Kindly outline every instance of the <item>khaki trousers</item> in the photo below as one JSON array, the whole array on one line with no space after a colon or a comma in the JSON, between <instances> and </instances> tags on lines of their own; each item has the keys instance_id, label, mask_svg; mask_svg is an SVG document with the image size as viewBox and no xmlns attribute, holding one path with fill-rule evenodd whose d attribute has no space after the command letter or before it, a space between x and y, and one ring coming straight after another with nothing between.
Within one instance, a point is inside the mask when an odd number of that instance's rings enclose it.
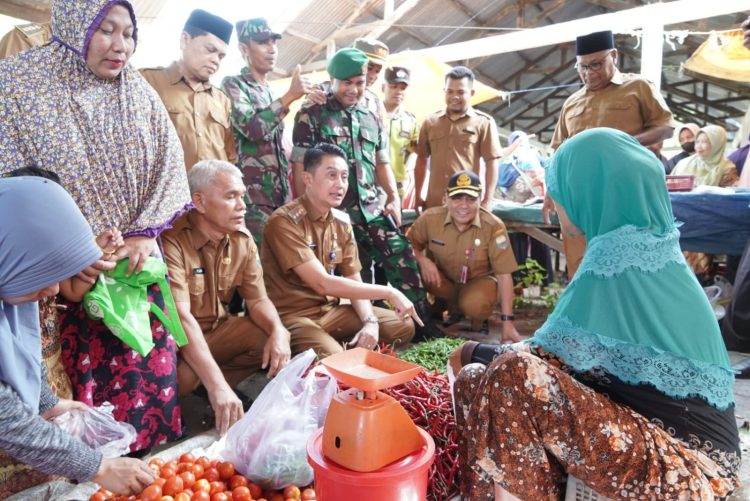
<instances>
[{"instance_id":1,"label":"khaki trousers","mask_svg":"<svg viewBox=\"0 0 750 501\"><path fill-rule=\"evenodd\" d=\"M437 298L447 303L449 312L455 313L457 309L466 316L477 322L481 322L489 318L498 299L497 294L497 282L496 277L492 275L471 279L465 284L457 284L452 282L440 272L441 282L440 288L430 285L426 285L426 290Z\"/></svg>"},{"instance_id":2,"label":"khaki trousers","mask_svg":"<svg viewBox=\"0 0 750 501\"><path fill-rule=\"evenodd\" d=\"M351 340L364 325L351 305L338 305L329 310L302 316L283 316L282 321L291 334L291 346L293 355L297 354L310 348L314 349L320 358L343 351L342 342ZM414 322L409 319L401 321L393 311L381 308L373 307L373 311L379 320L379 343L392 344L403 344L409 342L414 334Z\"/></svg>"},{"instance_id":3,"label":"khaki trousers","mask_svg":"<svg viewBox=\"0 0 750 501\"><path fill-rule=\"evenodd\" d=\"M229 316L216 329L203 333L212 356L217 363L229 385L234 388L247 377L261 369L263 352L268 336L248 317L239 317ZM178 382L180 396L186 395L197 388L201 384L198 376L185 360L180 358L177 368Z\"/></svg>"}]
</instances>

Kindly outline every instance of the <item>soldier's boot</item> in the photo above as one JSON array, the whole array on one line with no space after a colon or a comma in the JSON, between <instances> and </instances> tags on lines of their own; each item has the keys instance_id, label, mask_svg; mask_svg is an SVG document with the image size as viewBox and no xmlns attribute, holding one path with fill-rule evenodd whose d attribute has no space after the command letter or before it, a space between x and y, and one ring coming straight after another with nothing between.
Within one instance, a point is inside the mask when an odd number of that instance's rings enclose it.
<instances>
[{"instance_id":1,"label":"soldier's boot","mask_svg":"<svg viewBox=\"0 0 750 501\"><path fill-rule=\"evenodd\" d=\"M445 337L444 331L440 330L430 315L431 311L430 305L426 300L422 300L415 303L414 304L415 311L422 321L424 325L420 327L415 321L415 335L412 342L419 342L436 338Z\"/></svg>"}]
</instances>

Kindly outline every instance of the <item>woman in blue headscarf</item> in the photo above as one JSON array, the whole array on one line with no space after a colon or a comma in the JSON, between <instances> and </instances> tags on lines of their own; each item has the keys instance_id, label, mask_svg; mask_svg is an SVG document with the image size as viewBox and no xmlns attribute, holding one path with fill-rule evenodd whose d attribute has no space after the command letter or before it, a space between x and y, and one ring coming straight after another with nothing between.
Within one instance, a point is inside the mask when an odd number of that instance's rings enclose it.
<instances>
[{"instance_id":1,"label":"woman in blue headscarf","mask_svg":"<svg viewBox=\"0 0 750 501\"><path fill-rule=\"evenodd\" d=\"M42 361L38 305L40 299L58 293L58 282L75 275L102 257L102 252L96 244L91 229L71 197L55 182L35 177L0 179L0 291L0 433L0 450L43 473L65 476L80 481L95 480L111 490L124 494L137 493L153 479L148 467L140 461L128 458L102 459L101 454L46 420L85 404L56 398L47 385ZM0 499L10 495L14 489L0 482Z\"/></svg>"},{"instance_id":2,"label":"woman in blue headscarf","mask_svg":"<svg viewBox=\"0 0 750 501\"><path fill-rule=\"evenodd\" d=\"M588 245L581 266L545 324L526 342L503 347L467 343L459 353L464 362L490 362L488 366L472 364L461 369L455 388L462 461L467 472L462 493L468 499L486 499L505 490L522 499L557 499L568 474L579 478L602 495L614 499L715 500L737 488L740 457L738 433L734 419L733 374L710 304L681 253L661 163L629 135L609 128L588 130L565 142L553 158L545 179L566 236L585 234Z\"/></svg>"}]
</instances>

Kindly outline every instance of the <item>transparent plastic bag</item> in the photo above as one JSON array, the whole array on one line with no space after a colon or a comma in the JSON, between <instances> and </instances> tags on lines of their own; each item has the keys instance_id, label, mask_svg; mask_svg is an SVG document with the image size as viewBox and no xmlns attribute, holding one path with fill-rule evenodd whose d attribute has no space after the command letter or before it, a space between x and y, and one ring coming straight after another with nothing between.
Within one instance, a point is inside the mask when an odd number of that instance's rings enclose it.
<instances>
[{"instance_id":1,"label":"transparent plastic bag","mask_svg":"<svg viewBox=\"0 0 750 501\"><path fill-rule=\"evenodd\" d=\"M75 409L66 412L54 418L53 422L61 428L101 453L106 458L112 458L121 456L130 452L130 446L137 436L135 428L128 423L116 421L113 416L114 407L110 402L106 402L97 408L88 407L84 409Z\"/></svg>"},{"instance_id":2,"label":"transparent plastic bag","mask_svg":"<svg viewBox=\"0 0 750 501\"><path fill-rule=\"evenodd\" d=\"M222 453L223 457L234 463L239 472L268 489L279 489L292 484L303 486L313 482L313 471L307 462L306 447L309 438L323 425L329 405L337 390L337 382L322 366L316 367L303 377L304 373L316 358L315 352L311 349L296 356L264 389L246 414L229 429L226 438L226 448Z\"/></svg>"}]
</instances>

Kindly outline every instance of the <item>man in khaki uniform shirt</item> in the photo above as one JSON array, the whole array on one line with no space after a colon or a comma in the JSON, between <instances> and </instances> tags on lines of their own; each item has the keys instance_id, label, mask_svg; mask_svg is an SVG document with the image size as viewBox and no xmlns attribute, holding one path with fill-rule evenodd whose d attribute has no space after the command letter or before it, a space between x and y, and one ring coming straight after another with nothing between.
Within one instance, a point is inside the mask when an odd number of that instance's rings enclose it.
<instances>
[{"instance_id":1,"label":"man in khaki uniform shirt","mask_svg":"<svg viewBox=\"0 0 750 501\"><path fill-rule=\"evenodd\" d=\"M233 28L232 24L219 17L199 9L192 12L186 23L180 39L182 58L167 67L141 69L141 73L157 92L164 103L183 147L186 168L189 169L200 160L213 159L226 160L236 164L237 158L236 145L230 123L231 111L231 101L222 91L211 84L209 79L217 70L226 53Z\"/></svg>"},{"instance_id":2,"label":"man in khaki uniform shirt","mask_svg":"<svg viewBox=\"0 0 750 501\"><path fill-rule=\"evenodd\" d=\"M46 43L51 39L52 34L51 23L45 23L41 24L32 23L16 26L3 36L0 40L0 60L19 53L30 48L40 46Z\"/></svg>"},{"instance_id":3,"label":"man in khaki uniform shirt","mask_svg":"<svg viewBox=\"0 0 750 501\"><path fill-rule=\"evenodd\" d=\"M162 234L164 254L167 264L172 292L189 344L181 349L177 371L180 395L186 394L204 384L216 415L217 429L224 430L242 416L242 406L232 389L247 377L262 368L268 368L269 377L274 376L290 358L289 335L266 293L256 248L252 236L244 226L245 190L240 170L228 162L216 160L198 162L188 173L188 180L195 208L179 218L171 229ZM224 307L232 298L236 290L246 302L248 313L242 317L229 316Z\"/></svg>"},{"instance_id":4,"label":"man in khaki uniform shirt","mask_svg":"<svg viewBox=\"0 0 750 501\"><path fill-rule=\"evenodd\" d=\"M407 343L414 336L414 325L409 317L420 323L412 304L402 293L391 287L362 283L356 243L348 216L334 208L341 204L348 187L349 168L344 151L332 144L323 143L308 149L305 154L303 177L306 190L303 196L275 211L265 225L261 255L269 295L291 335L292 353L298 353L312 347L321 357L342 351L342 341L349 341L349 345L371 349L379 344ZM393 311L372 306L369 300L388 299L394 307ZM340 298L350 299L351 304L340 304Z\"/></svg>"},{"instance_id":5,"label":"man in khaki uniform shirt","mask_svg":"<svg viewBox=\"0 0 750 501\"><path fill-rule=\"evenodd\" d=\"M429 209L417 219L407 234L415 250L427 291L437 297L435 313L442 315L446 302L450 316L446 326L458 322L463 314L472 319L472 329L489 333L488 319L498 299L501 301L502 342L513 342L521 340L513 324L513 283L511 273L518 269L505 227L501 220L480 207L479 200L482 188L479 177L471 171L460 171L452 175L448 183L446 205Z\"/></svg>"},{"instance_id":6,"label":"man in khaki uniform shirt","mask_svg":"<svg viewBox=\"0 0 750 501\"><path fill-rule=\"evenodd\" d=\"M672 115L665 102L653 84L638 75L620 73L616 66L617 54L612 31L601 31L578 37L576 41L577 69L584 86L569 97L564 104L551 143L552 148L557 149L563 141L585 130L598 127L608 127L617 129L632 135L643 145L647 146L672 137ZM562 235L569 277L572 278L580 264L586 246L585 235L576 236ZM543 209L545 214L554 207L547 195Z\"/></svg>"},{"instance_id":7,"label":"man in khaki uniform shirt","mask_svg":"<svg viewBox=\"0 0 750 501\"><path fill-rule=\"evenodd\" d=\"M494 187L497 183L498 158L502 155L496 124L492 117L471 107L470 100L474 93L473 87L474 75L471 70L462 66L456 66L445 77L445 94L446 108L427 117L421 127L417 149L418 158L415 167L415 185L418 208L423 206L427 208L441 206L449 178L455 172L463 168L467 168L477 174L480 174L480 160L484 160L486 189L481 201L482 207L490 210ZM426 174L428 157L430 161L430 170L427 197L422 200L422 189Z\"/></svg>"}]
</instances>

